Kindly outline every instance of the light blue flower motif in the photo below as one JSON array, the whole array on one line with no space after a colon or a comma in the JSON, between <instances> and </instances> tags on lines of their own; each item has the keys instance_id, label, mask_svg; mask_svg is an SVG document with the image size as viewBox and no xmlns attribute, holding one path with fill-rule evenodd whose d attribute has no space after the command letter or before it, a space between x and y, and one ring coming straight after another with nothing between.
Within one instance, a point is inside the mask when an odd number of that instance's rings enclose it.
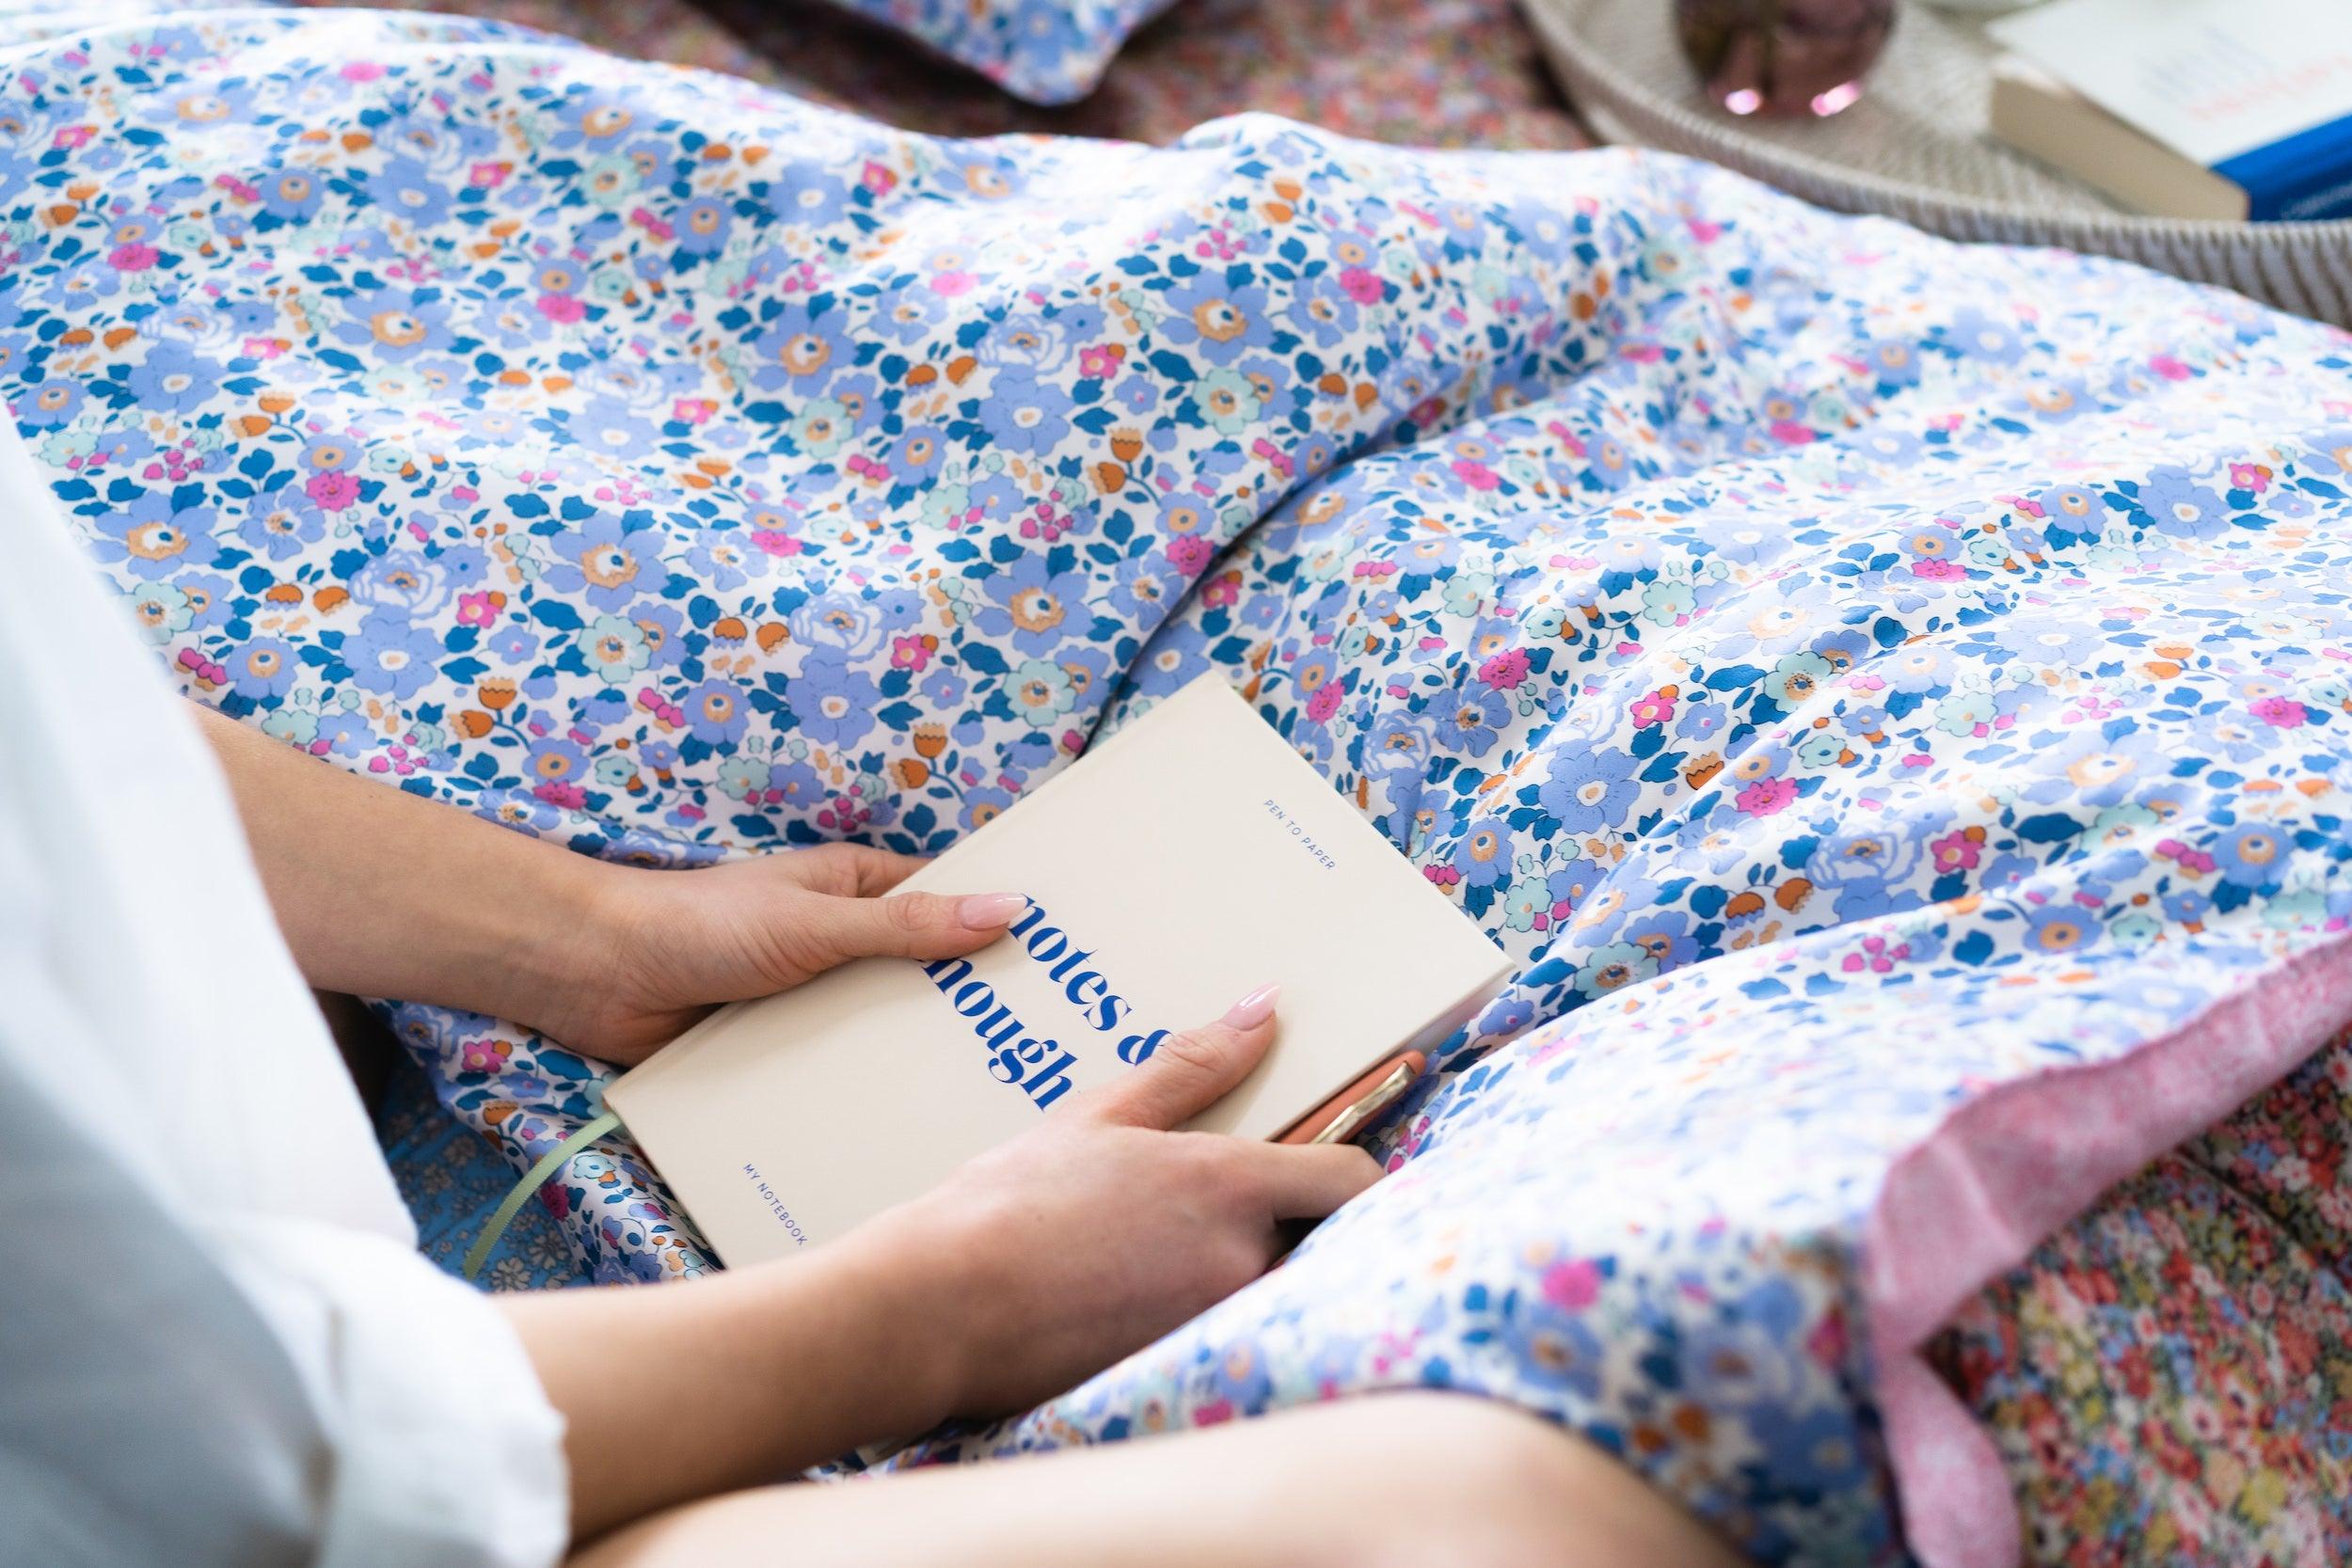
<instances>
[{"instance_id":1,"label":"light blue flower motif","mask_svg":"<svg viewBox=\"0 0 2352 1568\"><path fill-rule=\"evenodd\" d=\"M210 506L177 507L168 492L149 492L117 509L111 508L99 515L94 546L100 560L119 563L138 578L160 578L197 562L209 562L214 555L208 537L215 518Z\"/></svg>"},{"instance_id":2,"label":"light blue flower motif","mask_svg":"<svg viewBox=\"0 0 2352 1568\"><path fill-rule=\"evenodd\" d=\"M1070 433L1069 395L1030 372L999 371L978 416L993 440L1009 451L1041 455L1058 445Z\"/></svg>"},{"instance_id":3,"label":"light blue flower motif","mask_svg":"<svg viewBox=\"0 0 2352 1568\"><path fill-rule=\"evenodd\" d=\"M301 670L298 653L293 644L280 638L262 636L249 640L235 650L226 661L233 689L242 697L256 701L283 698L292 689Z\"/></svg>"},{"instance_id":4,"label":"light blue flower motif","mask_svg":"<svg viewBox=\"0 0 2352 1568\"><path fill-rule=\"evenodd\" d=\"M163 341L152 343L143 361L130 370L125 384L143 408L157 412L188 413L208 402L219 388L222 372L221 364L182 342Z\"/></svg>"},{"instance_id":5,"label":"light blue flower motif","mask_svg":"<svg viewBox=\"0 0 2352 1568\"><path fill-rule=\"evenodd\" d=\"M765 328L752 345L755 383L764 389L784 391L796 398L820 396L833 380L853 367L857 351L842 332L844 316L838 310L820 314L811 306L787 303L767 320Z\"/></svg>"},{"instance_id":6,"label":"light blue flower motif","mask_svg":"<svg viewBox=\"0 0 2352 1568\"><path fill-rule=\"evenodd\" d=\"M416 625L395 610L376 610L364 616L355 632L345 634L340 651L342 661L351 669L353 683L362 689L405 701L415 696L437 675L437 662L444 652L439 637L430 626Z\"/></svg>"},{"instance_id":7,"label":"light blue flower motif","mask_svg":"<svg viewBox=\"0 0 2352 1568\"><path fill-rule=\"evenodd\" d=\"M2158 529L2166 534L2193 539L2209 539L2228 529L2230 514L2222 498L2213 487L2196 482L2185 467L2176 465L2159 465L2150 469L2138 487L2137 503Z\"/></svg>"},{"instance_id":8,"label":"light blue flower motif","mask_svg":"<svg viewBox=\"0 0 2352 1568\"><path fill-rule=\"evenodd\" d=\"M553 559L541 579L556 592L580 594L593 607L607 611L623 610L638 593L650 566L641 552L653 537L631 530L622 517L599 511L547 541ZM658 573L658 562L649 569Z\"/></svg>"},{"instance_id":9,"label":"light blue flower motif","mask_svg":"<svg viewBox=\"0 0 2352 1568\"><path fill-rule=\"evenodd\" d=\"M874 727L880 693L874 679L850 663L846 655L833 650L820 650L809 656L800 673L789 681L787 694L802 734L818 743L843 749L854 744Z\"/></svg>"},{"instance_id":10,"label":"light blue flower motif","mask_svg":"<svg viewBox=\"0 0 2352 1568\"><path fill-rule=\"evenodd\" d=\"M1044 555L1025 554L982 585L989 602L977 612L974 624L979 630L1007 640L1010 646L1027 655L1049 655L1063 642L1086 631L1089 618L1086 596L1089 583L1087 575L1076 571L1054 572Z\"/></svg>"}]
</instances>

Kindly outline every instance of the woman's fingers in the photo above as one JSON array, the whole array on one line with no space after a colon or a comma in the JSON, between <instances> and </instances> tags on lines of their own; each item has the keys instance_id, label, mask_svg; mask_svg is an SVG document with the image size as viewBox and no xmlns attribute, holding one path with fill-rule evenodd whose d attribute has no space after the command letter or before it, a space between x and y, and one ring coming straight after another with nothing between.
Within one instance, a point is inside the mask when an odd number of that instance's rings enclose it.
<instances>
[{"instance_id":1,"label":"woman's fingers","mask_svg":"<svg viewBox=\"0 0 2352 1568\"><path fill-rule=\"evenodd\" d=\"M1321 1220L1375 1183L1384 1173L1380 1163L1361 1148L1343 1143L1311 1146L1289 1146L1244 1141L1234 1152L1268 1201L1271 1217L1277 1221Z\"/></svg>"},{"instance_id":2,"label":"woman's fingers","mask_svg":"<svg viewBox=\"0 0 2352 1568\"><path fill-rule=\"evenodd\" d=\"M929 862L921 857L903 855L866 846L837 843L776 855L771 862L788 878L810 892L841 896L876 896L886 893Z\"/></svg>"},{"instance_id":3,"label":"woman's fingers","mask_svg":"<svg viewBox=\"0 0 2352 1568\"><path fill-rule=\"evenodd\" d=\"M1274 1012L1279 988L1269 984L1237 1001L1217 1022L1166 1037L1149 1057L1110 1083L1091 1089L1073 1102L1073 1113L1127 1125L1171 1131L1209 1108L1245 1078L1263 1058L1274 1037Z\"/></svg>"},{"instance_id":4,"label":"woman's fingers","mask_svg":"<svg viewBox=\"0 0 2352 1568\"><path fill-rule=\"evenodd\" d=\"M787 917L806 925L801 936L824 968L861 957L890 956L926 959L961 956L994 942L1025 909L1028 901L1018 894L939 895L914 892L883 897L814 896L792 909Z\"/></svg>"}]
</instances>

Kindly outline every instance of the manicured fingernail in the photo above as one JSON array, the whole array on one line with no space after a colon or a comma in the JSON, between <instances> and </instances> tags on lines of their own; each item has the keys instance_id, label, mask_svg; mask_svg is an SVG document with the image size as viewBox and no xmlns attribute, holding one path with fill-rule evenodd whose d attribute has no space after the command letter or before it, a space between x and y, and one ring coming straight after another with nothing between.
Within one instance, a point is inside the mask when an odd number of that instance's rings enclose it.
<instances>
[{"instance_id":1,"label":"manicured fingernail","mask_svg":"<svg viewBox=\"0 0 2352 1568\"><path fill-rule=\"evenodd\" d=\"M1268 984L1250 991L1229 1008L1222 1021L1227 1026L1243 1030L1254 1028L1267 1020L1274 1013L1280 990L1278 984Z\"/></svg>"},{"instance_id":2,"label":"manicured fingernail","mask_svg":"<svg viewBox=\"0 0 2352 1568\"><path fill-rule=\"evenodd\" d=\"M1028 901L1024 895L1013 894L993 894L964 896L960 900L958 908L959 918L964 927L975 930L998 928L1009 925L1023 911Z\"/></svg>"}]
</instances>

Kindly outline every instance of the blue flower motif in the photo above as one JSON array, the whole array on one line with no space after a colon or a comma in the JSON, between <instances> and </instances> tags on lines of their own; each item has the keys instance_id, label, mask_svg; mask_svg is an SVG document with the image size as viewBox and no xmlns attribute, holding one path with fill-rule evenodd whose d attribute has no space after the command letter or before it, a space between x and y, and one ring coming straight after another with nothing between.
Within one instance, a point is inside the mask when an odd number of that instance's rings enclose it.
<instances>
[{"instance_id":1,"label":"blue flower motif","mask_svg":"<svg viewBox=\"0 0 2352 1568\"><path fill-rule=\"evenodd\" d=\"M819 314L803 304L787 304L772 316L753 345L755 382L763 388L787 390L796 397L820 396L834 377L852 368L856 351L843 332L840 313Z\"/></svg>"},{"instance_id":2,"label":"blue flower motif","mask_svg":"<svg viewBox=\"0 0 2352 1568\"><path fill-rule=\"evenodd\" d=\"M1630 754L1612 749L1597 749L1586 753L1565 749L1552 753L1549 771L1537 791L1541 808L1559 821L1562 832L1572 835L1593 833L1620 826L1642 790L1634 775L1640 764Z\"/></svg>"},{"instance_id":3,"label":"blue flower motif","mask_svg":"<svg viewBox=\"0 0 2352 1568\"><path fill-rule=\"evenodd\" d=\"M1230 365L1246 352L1270 347L1276 332L1267 313L1266 289L1257 284L1229 284L1221 271L1211 270L1176 286L1164 295L1165 315L1158 329L1175 343L1191 346L1214 365Z\"/></svg>"},{"instance_id":4,"label":"blue flower motif","mask_svg":"<svg viewBox=\"0 0 2352 1568\"><path fill-rule=\"evenodd\" d=\"M1043 453L1058 444L1070 432L1069 411L1072 404L1068 392L1034 375L1016 372L999 372L978 414L982 424L1000 445L1010 451L1032 454Z\"/></svg>"},{"instance_id":5,"label":"blue flower motif","mask_svg":"<svg viewBox=\"0 0 2352 1568\"><path fill-rule=\"evenodd\" d=\"M2185 467L2176 465L2160 465L2150 468L2139 485L2137 503L2161 531L2181 538L2210 539L2229 529L2229 511L2220 495L2208 485L2199 483Z\"/></svg>"},{"instance_id":6,"label":"blue flower motif","mask_svg":"<svg viewBox=\"0 0 2352 1568\"><path fill-rule=\"evenodd\" d=\"M396 216L420 229L436 227L448 219L451 202L449 191L424 164L405 157L389 159L381 169L366 177L362 184L370 200L388 215Z\"/></svg>"},{"instance_id":7,"label":"blue flower motif","mask_svg":"<svg viewBox=\"0 0 2352 1568\"><path fill-rule=\"evenodd\" d=\"M773 178L769 188L769 205L779 222L818 230L839 222L850 207L850 188L840 177L804 163L797 163Z\"/></svg>"},{"instance_id":8,"label":"blue flower motif","mask_svg":"<svg viewBox=\"0 0 2352 1568\"><path fill-rule=\"evenodd\" d=\"M444 652L440 638L431 626L416 625L395 610L377 610L365 616L355 632L345 633L341 652L343 662L351 668L353 683L362 689L406 702L435 677L437 662Z\"/></svg>"},{"instance_id":9,"label":"blue flower motif","mask_svg":"<svg viewBox=\"0 0 2352 1568\"><path fill-rule=\"evenodd\" d=\"M266 172L256 182L264 212L280 222L294 223L308 220L318 211L326 196L326 182L318 170L307 167L278 167Z\"/></svg>"},{"instance_id":10,"label":"blue flower motif","mask_svg":"<svg viewBox=\"0 0 2352 1568\"><path fill-rule=\"evenodd\" d=\"M543 580L557 592L580 594L598 610L613 611L625 608L637 594L649 565L658 573L659 562L648 562L639 552L651 536L641 540L621 517L606 513L597 513L548 541L556 562L546 568Z\"/></svg>"},{"instance_id":11,"label":"blue flower motif","mask_svg":"<svg viewBox=\"0 0 2352 1568\"><path fill-rule=\"evenodd\" d=\"M401 288L385 288L352 296L342 303L348 320L337 328L337 336L345 343L359 347L396 363L423 354L447 350L453 341L448 301L437 295Z\"/></svg>"},{"instance_id":12,"label":"blue flower motif","mask_svg":"<svg viewBox=\"0 0 2352 1568\"><path fill-rule=\"evenodd\" d=\"M2281 879L2291 848L2290 842L2275 828L2264 823L2245 823L2226 831L2211 850L2217 869L2225 880L2240 887L2254 888L2276 885Z\"/></svg>"},{"instance_id":13,"label":"blue flower motif","mask_svg":"<svg viewBox=\"0 0 2352 1568\"><path fill-rule=\"evenodd\" d=\"M279 637L255 637L238 647L225 662L233 689L239 695L256 701L282 698L293 687L301 668L297 652L292 644Z\"/></svg>"},{"instance_id":14,"label":"blue flower motif","mask_svg":"<svg viewBox=\"0 0 2352 1568\"><path fill-rule=\"evenodd\" d=\"M207 537L215 520L211 507L176 508L168 492L148 492L119 510L108 510L97 518L96 552L102 561L121 563L135 576L148 579L166 578L189 562L212 558Z\"/></svg>"},{"instance_id":15,"label":"blue flower motif","mask_svg":"<svg viewBox=\"0 0 2352 1568\"><path fill-rule=\"evenodd\" d=\"M1081 571L1053 572L1044 555L1028 553L983 584L990 602L976 612L975 626L990 635L1008 638L1013 647L1029 656L1044 656L1087 628L1089 613L1085 600L1090 579Z\"/></svg>"},{"instance_id":16,"label":"blue flower motif","mask_svg":"<svg viewBox=\"0 0 2352 1568\"><path fill-rule=\"evenodd\" d=\"M733 228L734 214L729 203L716 198L703 197L690 201L678 211L672 222L680 254L699 257L716 255L724 249Z\"/></svg>"},{"instance_id":17,"label":"blue flower motif","mask_svg":"<svg viewBox=\"0 0 2352 1568\"><path fill-rule=\"evenodd\" d=\"M189 413L210 401L218 390L223 367L184 343L163 341L152 345L142 363L129 370L125 385L143 409L157 412Z\"/></svg>"},{"instance_id":18,"label":"blue flower motif","mask_svg":"<svg viewBox=\"0 0 2352 1568\"><path fill-rule=\"evenodd\" d=\"M740 740L748 729L749 714L742 689L731 681L715 677L706 680L684 694L679 705L687 718L691 734L698 739L712 745L730 745Z\"/></svg>"},{"instance_id":19,"label":"blue flower motif","mask_svg":"<svg viewBox=\"0 0 2352 1568\"><path fill-rule=\"evenodd\" d=\"M787 696L801 733L818 743L844 749L854 744L874 727L881 693L875 681L836 650L819 650L810 655L800 673L787 682Z\"/></svg>"},{"instance_id":20,"label":"blue flower motif","mask_svg":"<svg viewBox=\"0 0 2352 1568\"><path fill-rule=\"evenodd\" d=\"M1449 857L1449 863L1460 876L1463 885L1475 888L1490 887L1510 878L1514 839L1508 825L1499 818L1487 818L1475 823Z\"/></svg>"},{"instance_id":21,"label":"blue flower motif","mask_svg":"<svg viewBox=\"0 0 2352 1568\"><path fill-rule=\"evenodd\" d=\"M87 395L80 383L62 379L51 379L36 386L10 404L19 423L27 430L53 429L69 424L81 410Z\"/></svg>"},{"instance_id":22,"label":"blue flower motif","mask_svg":"<svg viewBox=\"0 0 2352 1568\"><path fill-rule=\"evenodd\" d=\"M1979 358L1998 364L2014 363L2026 355L2026 341L2015 324L1995 321L1978 306L1967 306L1955 312L1944 333L1945 341L1962 356Z\"/></svg>"}]
</instances>

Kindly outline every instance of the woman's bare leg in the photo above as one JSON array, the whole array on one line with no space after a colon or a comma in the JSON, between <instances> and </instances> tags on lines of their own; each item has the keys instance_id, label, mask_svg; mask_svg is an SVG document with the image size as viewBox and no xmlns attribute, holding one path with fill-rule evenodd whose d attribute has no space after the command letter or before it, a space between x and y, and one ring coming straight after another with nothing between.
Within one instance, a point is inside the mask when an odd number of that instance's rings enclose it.
<instances>
[{"instance_id":1,"label":"woman's bare leg","mask_svg":"<svg viewBox=\"0 0 2352 1568\"><path fill-rule=\"evenodd\" d=\"M739 1493L661 1513L592 1545L574 1559L574 1568L713 1568L740 1563L788 1562L799 1568L1735 1568L1740 1560L1681 1510L1584 1442L1508 1406L1455 1395L1416 1392L1360 1398L1220 1427L991 1465L926 1470L839 1486L788 1485Z\"/></svg>"}]
</instances>

